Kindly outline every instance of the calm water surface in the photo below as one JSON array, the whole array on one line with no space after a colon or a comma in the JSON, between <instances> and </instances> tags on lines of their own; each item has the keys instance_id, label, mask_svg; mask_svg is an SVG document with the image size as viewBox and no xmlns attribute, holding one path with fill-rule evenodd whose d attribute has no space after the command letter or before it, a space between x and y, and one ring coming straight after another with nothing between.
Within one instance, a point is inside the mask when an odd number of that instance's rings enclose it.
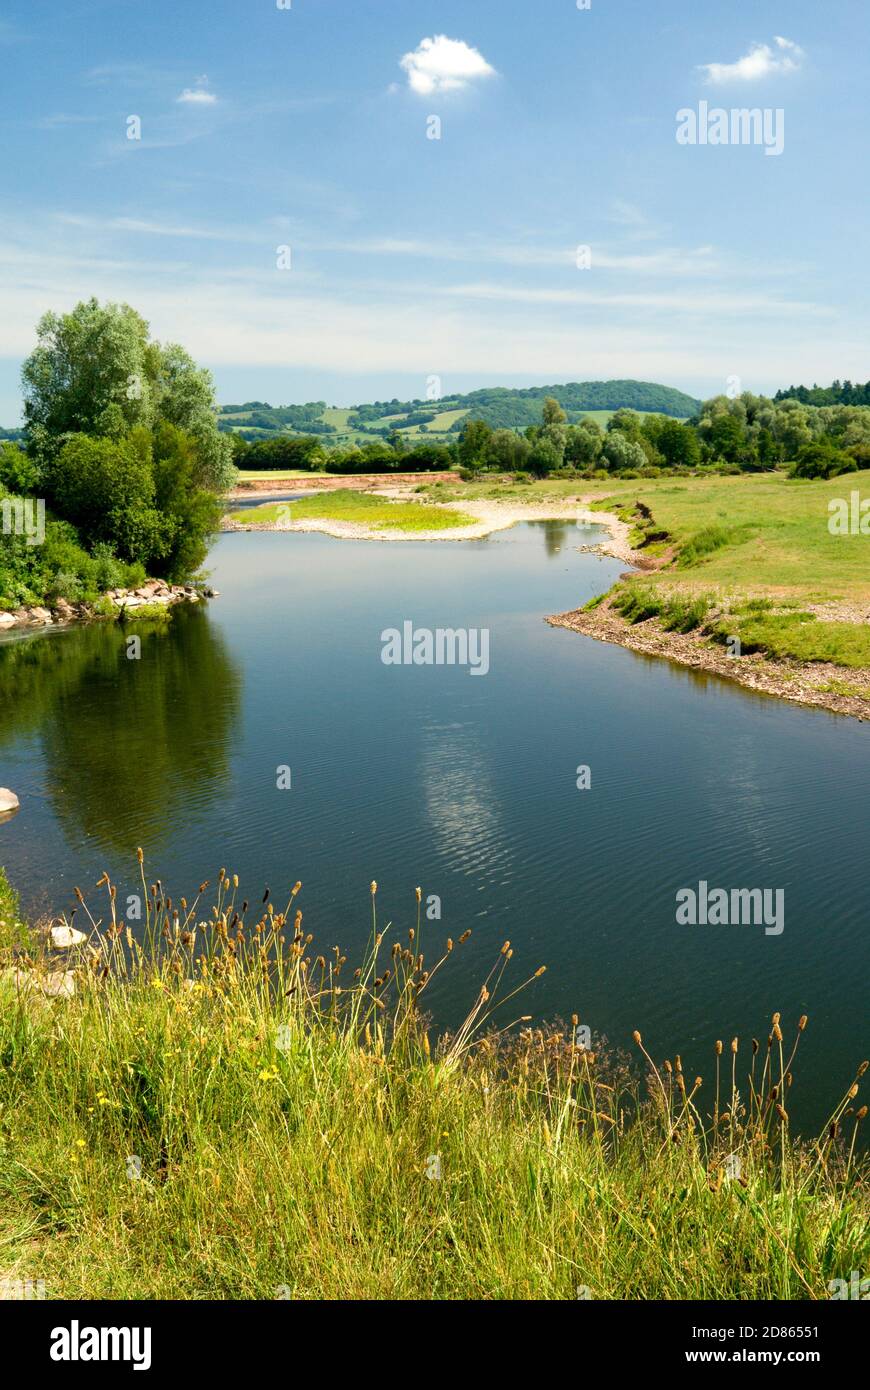
<instances>
[{"instance_id":1,"label":"calm water surface","mask_svg":"<svg viewBox=\"0 0 870 1390\"><path fill-rule=\"evenodd\" d=\"M442 919L426 927L431 941L474 931L429 999L440 1023L456 1024L504 938L512 940L517 976L548 964L520 1006L540 1018L574 1013L613 1042L627 1045L635 1027L655 1054L683 1053L685 1071L710 1076L713 1039L764 1037L774 1008L790 1023L809 1013L791 1108L814 1123L867 1053L868 867L866 726L837 716L793 707L545 624L542 615L575 607L612 584L622 565L576 549L599 534L567 523L522 524L480 542L376 544L309 535L254 533L221 536L210 559L220 597L206 608L178 612L168 631L143 627L142 660L128 660L122 630L99 626L0 644L0 783L18 791L23 809L0 829L0 857L31 911L67 908L74 884L91 885L106 868L123 893L135 891L135 846L176 898L224 865L239 874L251 900L268 884L276 900L299 877L306 922L321 950L339 942L352 957L367 937L370 879L377 878L379 911L403 930L412 923L414 885L441 897ZM421 627L489 627L491 670L484 678L457 667L390 667L381 663L381 632L408 619ZM674 894L705 879L713 886L784 889L785 931L775 938L759 927L677 926ZM575 787L579 764L592 767L591 791ZM292 768L292 790L277 790L277 768Z\"/></svg>"}]
</instances>

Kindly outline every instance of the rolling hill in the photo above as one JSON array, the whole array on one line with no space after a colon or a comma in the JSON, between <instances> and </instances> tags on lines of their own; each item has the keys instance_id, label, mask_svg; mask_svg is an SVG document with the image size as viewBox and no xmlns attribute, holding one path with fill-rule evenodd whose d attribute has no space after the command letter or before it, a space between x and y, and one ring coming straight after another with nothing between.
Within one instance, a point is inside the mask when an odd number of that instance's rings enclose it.
<instances>
[{"instance_id":1,"label":"rolling hill","mask_svg":"<svg viewBox=\"0 0 870 1390\"><path fill-rule=\"evenodd\" d=\"M322 434L324 444L339 445L399 433L409 438L428 437L434 441L447 442L458 434L467 418L483 419L494 428L522 430L541 421L543 401L549 395L557 399L572 423L590 413L601 423L618 408L630 408L642 413L660 413L682 420L696 413L701 402L677 389L659 384L632 380L617 380L522 388L486 388L433 400L379 401L347 408L329 407L322 401L276 408L260 400L220 407L219 428L236 432L253 441L281 434Z\"/></svg>"}]
</instances>

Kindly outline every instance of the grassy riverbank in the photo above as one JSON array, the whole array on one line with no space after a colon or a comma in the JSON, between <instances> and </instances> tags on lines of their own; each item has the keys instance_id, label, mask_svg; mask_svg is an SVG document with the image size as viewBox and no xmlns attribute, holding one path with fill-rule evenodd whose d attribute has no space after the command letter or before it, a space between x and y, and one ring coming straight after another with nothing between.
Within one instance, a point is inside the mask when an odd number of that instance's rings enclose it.
<instances>
[{"instance_id":1,"label":"grassy riverbank","mask_svg":"<svg viewBox=\"0 0 870 1390\"><path fill-rule=\"evenodd\" d=\"M0 1276L45 1281L47 1298L404 1298L827 1299L829 1281L869 1264L870 1216L866 1166L853 1152L857 1099L851 1077L838 1078L831 1099L832 1123L815 1143L791 1137L788 1100L805 1020L765 1026L759 1048L747 1039L712 1047L704 1080L682 1076L678 1057L654 1062L634 1035L639 1072L603 1046L573 1046L574 1024L539 1031L526 1020L498 1035L531 1005L517 994L539 963L519 965L506 943L483 987L468 981L470 1016L459 1034L438 1042L421 1020L429 981L443 969L463 970L462 946L423 926L413 893L402 930L380 925L371 892L371 949L360 970L307 935L295 889L281 911L244 912L233 878L222 874L215 889L174 905L142 883L148 910L142 951L114 926L110 884L93 931L84 905L75 921L92 935L66 962L77 978L73 998L44 998L45 962L5 970L0 996Z\"/></svg>"},{"instance_id":2,"label":"grassy riverbank","mask_svg":"<svg viewBox=\"0 0 870 1390\"><path fill-rule=\"evenodd\" d=\"M523 484L492 477L464 485L430 488L431 497L468 502L499 499L515 503L584 499L591 507L616 513L633 526L632 541L651 568L624 583L624 591L636 598L625 604L628 620L694 614L695 628L712 619L712 640L738 635L746 652L756 651L801 662L827 662L865 671L870 664L870 536L858 534L837 535L829 531L829 502L849 498L852 491L870 499L870 473L865 471L827 481L795 481L781 473L598 481L550 480Z\"/></svg>"}]
</instances>

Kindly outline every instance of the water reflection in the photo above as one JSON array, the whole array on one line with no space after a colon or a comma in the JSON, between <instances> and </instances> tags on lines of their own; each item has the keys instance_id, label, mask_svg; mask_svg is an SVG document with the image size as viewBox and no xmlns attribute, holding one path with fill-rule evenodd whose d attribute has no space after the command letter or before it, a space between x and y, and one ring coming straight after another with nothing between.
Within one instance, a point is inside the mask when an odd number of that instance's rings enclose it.
<instances>
[{"instance_id":1,"label":"water reflection","mask_svg":"<svg viewBox=\"0 0 870 1390\"><path fill-rule=\"evenodd\" d=\"M30 735L41 747L46 780L40 791L76 841L83 834L103 848L132 853L146 834L158 846L168 840L179 817L206 811L228 778L227 753L240 710L241 675L204 610L178 609L169 624L144 622L124 629L118 624L96 624L48 637L41 635L0 645L0 746ZM141 655L130 659L128 636L141 639Z\"/></svg>"},{"instance_id":2,"label":"water reflection","mask_svg":"<svg viewBox=\"0 0 870 1390\"><path fill-rule=\"evenodd\" d=\"M549 518L532 521L526 524L543 531L544 549L548 557L552 557L562 552L569 543L570 537L576 533L576 523L565 519L557 519Z\"/></svg>"}]
</instances>

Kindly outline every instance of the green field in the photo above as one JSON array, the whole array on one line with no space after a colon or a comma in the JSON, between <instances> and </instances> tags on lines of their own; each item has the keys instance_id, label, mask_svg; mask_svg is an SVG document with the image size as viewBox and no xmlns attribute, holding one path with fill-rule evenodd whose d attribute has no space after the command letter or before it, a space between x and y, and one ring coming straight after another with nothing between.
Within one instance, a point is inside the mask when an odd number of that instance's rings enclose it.
<instances>
[{"instance_id":1,"label":"green field","mask_svg":"<svg viewBox=\"0 0 870 1390\"><path fill-rule=\"evenodd\" d=\"M282 504L270 504L230 512L231 519L239 523L271 526L282 520L301 521L308 519L320 519L347 522L382 530L426 531L451 529L472 524L474 519L462 513L422 502L391 502L367 493L346 489L341 489Z\"/></svg>"},{"instance_id":2,"label":"green field","mask_svg":"<svg viewBox=\"0 0 870 1390\"><path fill-rule=\"evenodd\" d=\"M582 418L586 419L590 419L597 423L602 430L606 429L609 422L612 417L616 412L615 410L591 410L582 413ZM634 412L643 418L656 412L638 410ZM672 417L681 422L690 417Z\"/></svg>"},{"instance_id":3,"label":"green field","mask_svg":"<svg viewBox=\"0 0 870 1390\"><path fill-rule=\"evenodd\" d=\"M870 668L870 624L801 616L805 605L841 603L870 614L870 536L830 534L828 502L856 491L870 497L870 471L824 481L794 481L781 474L591 481L553 480L520 485L507 480L429 487L430 496L448 499L500 498L515 501L542 501L584 497L603 510L616 511L635 526L634 542L666 564L627 582L665 604L677 600L698 600L727 614L727 626L746 646L801 660L833 661L848 667ZM637 513L638 501L652 514L648 521ZM760 600L763 604L746 609L747 600Z\"/></svg>"}]
</instances>

